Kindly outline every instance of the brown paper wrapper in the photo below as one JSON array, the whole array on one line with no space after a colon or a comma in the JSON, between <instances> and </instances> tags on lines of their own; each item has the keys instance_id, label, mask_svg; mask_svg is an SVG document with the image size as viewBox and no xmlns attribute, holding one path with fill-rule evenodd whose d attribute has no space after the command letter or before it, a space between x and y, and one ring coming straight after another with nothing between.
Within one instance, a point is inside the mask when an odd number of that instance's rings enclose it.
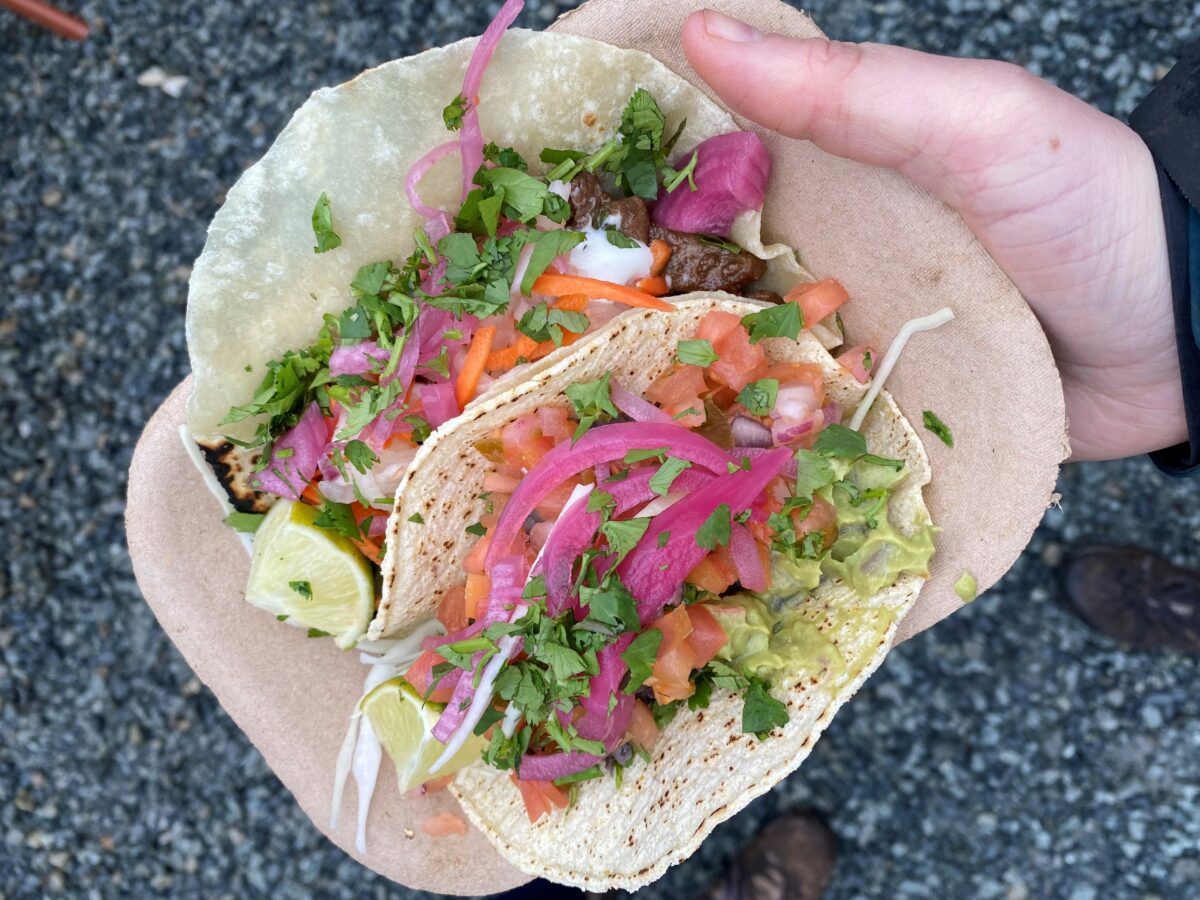
<instances>
[{"instance_id":1,"label":"brown paper wrapper","mask_svg":"<svg viewBox=\"0 0 1200 900\"><path fill-rule=\"evenodd\" d=\"M935 333L915 336L888 387L914 425L926 408L936 411L955 432L955 449L926 434L934 478L925 495L934 520L943 529L929 582L900 628L899 641L928 627L961 606L951 587L963 571L973 572L982 591L1000 577L1023 549L1051 498L1059 463L1067 453L1062 387L1043 333L1017 291L952 211L896 174L836 159L807 144L760 131L775 163L764 219L764 237L799 247L803 261L816 275L839 277L855 299L843 312L852 339L884 349L904 320L950 305L958 319ZM152 417L136 449L130 472L126 531L137 580L163 628L321 831L365 866L411 888L473 895L506 890L529 879L502 859L480 833L431 839L420 831L421 820L457 806L447 792L424 797L398 795L391 765L383 764L369 820L367 854L354 851L355 790L348 785L338 829L328 827L335 764L349 714L360 694L364 671L354 655L280 625L242 599L249 559L185 455L179 436L191 383L184 381ZM683 76L704 87L685 60L677 37L685 16L704 5L694 0L594 0L554 24L552 28L650 52ZM761 28L801 36L821 35L808 17L780 3L738 0L720 8Z\"/></svg>"}]
</instances>

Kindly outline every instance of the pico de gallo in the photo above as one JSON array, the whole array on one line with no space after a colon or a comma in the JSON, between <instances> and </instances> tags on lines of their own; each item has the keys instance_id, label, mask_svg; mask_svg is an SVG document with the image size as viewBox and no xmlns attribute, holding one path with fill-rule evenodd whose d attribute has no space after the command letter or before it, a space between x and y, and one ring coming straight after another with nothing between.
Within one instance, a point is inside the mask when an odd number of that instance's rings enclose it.
<instances>
[{"instance_id":1,"label":"pico de gallo","mask_svg":"<svg viewBox=\"0 0 1200 900\"><path fill-rule=\"evenodd\" d=\"M707 707L714 690L734 691L743 697L742 731L763 737L788 722L787 707L770 692L777 681L805 665L804 654L824 645L829 666L836 654L798 612L822 580L839 579L867 598L908 572L927 574L934 530L927 522L905 537L888 522L889 497L906 474L904 461L869 454L863 435L841 424L842 409L827 397L819 365L769 362L761 341L768 336L795 337L798 331L771 308L744 317L716 310L705 315L692 339L678 342L674 364L639 396L610 376L568 386L561 403L518 417L474 446L493 465L484 484L487 514L468 530L474 540L460 580L442 599L437 615L449 634L429 637L405 678L429 699L447 704L432 732L450 758L471 734L491 734L483 760L512 774L532 820L568 803L579 782L621 773L652 749L662 728L684 703L693 709Z\"/></svg>"}]
</instances>

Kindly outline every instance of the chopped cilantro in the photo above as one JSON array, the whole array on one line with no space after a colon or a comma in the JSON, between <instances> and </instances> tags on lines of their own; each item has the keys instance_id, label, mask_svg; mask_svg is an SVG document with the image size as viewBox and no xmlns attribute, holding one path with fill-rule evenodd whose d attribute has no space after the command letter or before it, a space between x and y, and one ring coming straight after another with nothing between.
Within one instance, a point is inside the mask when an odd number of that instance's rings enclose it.
<instances>
[{"instance_id":1,"label":"chopped cilantro","mask_svg":"<svg viewBox=\"0 0 1200 900\"><path fill-rule=\"evenodd\" d=\"M622 461L626 464L630 464L653 459L662 460L670 448L665 446L654 448L642 448L628 450Z\"/></svg>"},{"instance_id":2,"label":"chopped cilantro","mask_svg":"<svg viewBox=\"0 0 1200 900\"><path fill-rule=\"evenodd\" d=\"M867 453L866 441L861 433L836 423L831 423L818 436L813 449L818 453L826 457L847 458L858 458Z\"/></svg>"},{"instance_id":3,"label":"chopped cilantro","mask_svg":"<svg viewBox=\"0 0 1200 900\"><path fill-rule=\"evenodd\" d=\"M460 92L443 110L442 116L446 128L451 131L457 131L462 127L465 114L467 101L464 95Z\"/></svg>"},{"instance_id":4,"label":"chopped cilantro","mask_svg":"<svg viewBox=\"0 0 1200 900\"><path fill-rule=\"evenodd\" d=\"M432 432L432 428L427 420L421 416L416 414L411 414L403 417L403 421L409 424L412 428L412 440L418 444L422 443L429 438Z\"/></svg>"},{"instance_id":5,"label":"chopped cilantro","mask_svg":"<svg viewBox=\"0 0 1200 900\"><path fill-rule=\"evenodd\" d=\"M797 338L804 325L803 318L799 305L793 302L784 302L745 316L741 320L741 324L748 328L750 343L755 344L766 338L772 337Z\"/></svg>"},{"instance_id":6,"label":"chopped cilantro","mask_svg":"<svg viewBox=\"0 0 1200 900\"><path fill-rule=\"evenodd\" d=\"M307 637L311 639L315 638L332 637L330 633L314 628L309 628L307 632Z\"/></svg>"},{"instance_id":7,"label":"chopped cilantro","mask_svg":"<svg viewBox=\"0 0 1200 900\"><path fill-rule=\"evenodd\" d=\"M731 510L728 504L722 503L717 506L696 532L696 544L703 549L711 551L715 549L717 545L728 545L731 532Z\"/></svg>"},{"instance_id":8,"label":"chopped cilantro","mask_svg":"<svg viewBox=\"0 0 1200 900\"><path fill-rule=\"evenodd\" d=\"M650 518L640 517L622 520L611 520L602 524L599 529L601 534L606 538L610 549L617 557L614 566L622 560L636 545L645 533L650 523Z\"/></svg>"},{"instance_id":9,"label":"chopped cilantro","mask_svg":"<svg viewBox=\"0 0 1200 900\"><path fill-rule=\"evenodd\" d=\"M753 415L760 416L767 416L774 410L778 394L779 380L772 378L764 378L748 383L736 397L737 402Z\"/></svg>"},{"instance_id":10,"label":"chopped cilantro","mask_svg":"<svg viewBox=\"0 0 1200 900\"><path fill-rule=\"evenodd\" d=\"M697 190L697 186L694 176L695 169L698 161L698 152L694 150L688 162L682 169L678 170L675 174L664 181L664 187L667 193L671 193L675 190L686 180L689 185L689 189L693 192Z\"/></svg>"},{"instance_id":11,"label":"chopped cilantro","mask_svg":"<svg viewBox=\"0 0 1200 900\"><path fill-rule=\"evenodd\" d=\"M628 682L624 690L626 694L634 694L651 674L658 650L663 638L663 632L655 627L638 635L621 655L622 660L626 663L630 670Z\"/></svg>"},{"instance_id":12,"label":"chopped cilantro","mask_svg":"<svg viewBox=\"0 0 1200 900\"><path fill-rule=\"evenodd\" d=\"M345 457L359 473L365 474L379 459L374 452L365 442L358 440L352 440L346 444L344 451Z\"/></svg>"},{"instance_id":13,"label":"chopped cilantro","mask_svg":"<svg viewBox=\"0 0 1200 900\"><path fill-rule=\"evenodd\" d=\"M714 350L710 341L706 339L680 340L677 345L676 359L681 363L706 367L717 361L719 357Z\"/></svg>"},{"instance_id":14,"label":"chopped cilantro","mask_svg":"<svg viewBox=\"0 0 1200 900\"><path fill-rule=\"evenodd\" d=\"M584 241L586 236L580 232L564 229L547 231L537 231L529 233L524 243L534 245L520 287L523 294L529 297L535 282L557 256L567 253ZM581 332L587 328L588 318L579 312L573 312L576 322L582 321L582 327L565 326L568 330ZM564 313L564 310L552 310L551 313Z\"/></svg>"},{"instance_id":15,"label":"chopped cilantro","mask_svg":"<svg viewBox=\"0 0 1200 900\"><path fill-rule=\"evenodd\" d=\"M667 457L656 473L650 478L649 485L651 491L659 496L666 496L669 492L672 484L681 473L691 467L691 462L673 457Z\"/></svg>"},{"instance_id":16,"label":"chopped cilantro","mask_svg":"<svg viewBox=\"0 0 1200 900\"><path fill-rule=\"evenodd\" d=\"M622 249L635 249L641 246L637 240L629 237L619 230L608 227L605 231L606 238L610 244Z\"/></svg>"},{"instance_id":17,"label":"chopped cilantro","mask_svg":"<svg viewBox=\"0 0 1200 900\"><path fill-rule=\"evenodd\" d=\"M954 440L951 431L940 418L933 411L925 410L923 413L923 423L925 428L930 431L949 447L954 448Z\"/></svg>"},{"instance_id":18,"label":"chopped cilantro","mask_svg":"<svg viewBox=\"0 0 1200 900\"><path fill-rule=\"evenodd\" d=\"M788 714L785 704L771 696L764 681L758 678L753 678L744 697L742 728L743 733L753 733L761 739L767 736L774 728L786 725L788 721Z\"/></svg>"},{"instance_id":19,"label":"chopped cilantro","mask_svg":"<svg viewBox=\"0 0 1200 900\"><path fill-rule=\"evenodd\" d=\"M593 489L588 496L586 507L586 511L590 513L598 512L608 508L615 507L615 499L612 494L598 489Z\"/></svg>"},{"instance_id":20,"label":"chopped cilantro","mask_svg":"<svg viewBox=\"0 0 1200 900\"><path fill-rule=\"evenodd\" d=\"M603 419L613 419L619 416L619 412L612 402L610 388L610 372L593 382L578 382L568 385L563 391L572 402L579 424L572 439L576 441L597 421Z\"/></svg>"},{"instance_id":21,"label":"chopped cilantro","mask_svg":"<svg viewBox=\"0 0 1200 900\"><path fill-rule=\"evenodd\" d=\"M358 540L362 536L350 506L325 499L321 504L318 515L314 521L314 525L337 533L352 540Z\"/></svg>"},{"instance_id":22,"label":"chopped cilantro","mask_svg":"<svg viewBox=\"0 0 1200 900\"><path fill-rule=\"evenodd\" d=\"M419 512L412 514L406 521L417 524L425 524L423 517Z\"/></svg>"},{"instance_id":23,"label":"chopped cilantro","mask_svg":"<svg viewBox=\"0 0 1200 900\"><path fill-rule=\"evenodd\" d=\"M289 588L306 600L312 600L312 590L310 582L306 581L289 581Z\"/></svg>"},{"instance_id":24,"label":"chopped cilantro","mask_svg":"<svg viewBox=\"0 0 1200 900\"><path fill-rule=\"evenodd\" d=\"M326 193L322 192L317 201L312 214L312 226L316 241L314 252L320 254L339 247L343 239L333 230L331 203Z\"/></svg>"},{"instance_id":25,"label":"chopped cilantro","mask_svg":"<svg viewBox=\"0 0 1200 900\"><path fill-rule=\"evenodd\" d=\"M581 312L550 308L546 302L540 302L524 313L517 325L517 330L534 340L540 342L550 340L557 346L561 346L564 338L564 332L568 331L580 334L587 330L590 323L586 315Z\"/></svg>"},{"instance_id":26,"label":"chopped cilantro","mask_svg":"<svg viewBox=\"0 0 1200 900\"><path fill-rule=\"evenodd\" d=\"M487 533L487 528L480 522L475 522L465 528L466 533L481 537L485 536Z\"/></svg>"}]
</instances>

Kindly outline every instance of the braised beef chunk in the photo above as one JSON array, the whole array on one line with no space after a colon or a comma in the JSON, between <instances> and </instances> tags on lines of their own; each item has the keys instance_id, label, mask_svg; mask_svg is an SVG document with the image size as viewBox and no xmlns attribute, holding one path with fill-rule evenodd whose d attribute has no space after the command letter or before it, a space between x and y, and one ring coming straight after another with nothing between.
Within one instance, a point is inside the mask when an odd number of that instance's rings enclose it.
<instances>
[{"instance_id":1,"label":"braised beef chunk","mask_svg":"<svg viewBox=\"0 0 1200 900\"><path fill-rule=\"evenodd\" d=\"M642 198L636 196L610 201L600 206L593 216L593 227L602 227L607 219L611 217L619 218L620 224L614 226L628 237L647 243L650 239L650 219L647 204Z\"/></svg>"},{"instance_id":2,"label":"braised beef chunk","mask_svg":"<svg viewBox=\"0 0 1200 900\"><path fill-rule=\"evenodd\" d=\"M677 232L654 225L650 229L650 239L662 239L671 245L672 253L662 274L667 278L673 294L695 291L724 291L738 295L750 283L762 277L766 270L766 262L745 251L733 253L723 248L703 241L696 235Z\"/></svg>"},{"instance_id":3,"label":"braised beef chunk","mask_svg":"<svg viewBox=\"0 0 1200 900\"><path fill-rule=\"evenodd\" d=\"M580 231L590 226L593 214L601 205L611 202L611 198L605 191L598 178L593 173L584 172L577 175L569 184L569 203L571 207L571 217L566 227Z\"/></svg>"},{"instance_id":4,"label":"braised beef chunk","mask_svg":"<svg viewBox=\"0 0 1200 900\"><path fill-rule=\"evenodd\" d=\"M784 298L776 292L767 290L753 290L744 292L743 291L742 296L748 299L756 300L775 304L779 304L783 302Z\"/></svg>"}]
</instances>

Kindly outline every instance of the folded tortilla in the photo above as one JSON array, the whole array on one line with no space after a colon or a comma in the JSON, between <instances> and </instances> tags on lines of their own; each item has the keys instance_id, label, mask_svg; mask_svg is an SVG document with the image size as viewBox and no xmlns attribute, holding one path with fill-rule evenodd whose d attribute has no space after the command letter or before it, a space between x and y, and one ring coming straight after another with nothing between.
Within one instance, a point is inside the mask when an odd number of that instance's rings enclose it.
<instances>
[{"instance_id":1,"label":"folded tortilla","mask_svg":"<svg viewBox=\"0 0 1200 900\"><path fill-rule=\"evenodd\" d=\"M443 125L442 109L455 96L475 41L469 40L383 64L342 85L316 91L298 111L264 157L239 179L210 225L207 241L190 278L187 316L187 340L195 386L188 410L188 427L197 438L212 439L224 434L244 439L254 432L255 420L221 426L230 408L250 400L269 360L313 342L327 313L338 313L354 302L349 285L360 266L384 259L403 261L414 249L413 231L423 223L404 197L403 181L412 164L434 147L454 137ZM484 139L515 148L534 166L543 147L595 150L609 139L628 99L639 86L651 92L666 116L668 134L686 117L680 150L717 134L738 130L732 118L701 91L649 55L576 36L512 30L505 34L484 78L478 105ZM458 208L462 176L455 153L435 166L420 184L421 197L430 205L452 210ZM315 255L311 210L322 192L329 196L341 247ZM493 385L489 394L504 393L512 384L562 357L561 350Z\"/></svg>"},{"instance_id":2,"label":"folded tortilla","mask_svg":"<svg viewBox=\"0 0 1200 900\"><path fill-rule=\"evenodd\" d=\"M866 600L837 580L826 581L797 608L811 624L809 666L793 672L773 691L788 705L789 723L763 741L741 732L741 699L726 691L715 691L709 708L699 711L683 710L666 726L649 763L632 767L620 789L610 777L580 783L577 806L530 822L519 792L506 773L478 763L459 774L451 787L471 820L512 864L530 874L592 890L637 889L693 853L712 830L799 766L832 717L882 661L892 643L898 623L916 599L924 578L903 574L893 586ZM515 418L548 406L570 407L564 388L610 374L632 392L641 393L672 364L678 341L692 337L706 313L720 309L743 317L763 305L724 294L681 297L673 314L637 310L614 321L589 342L506 393L480 403L426 443L401 486L399 506L389 525L389 553L384 565L384 594L371 634L403 632L433 615L442 593L461 579L462 563L470 549L463 530L484 513L483 480L493 466L474 445ZM887 392L882 392L862 428L871 452L904 460L908 468L889 505L889 521L906 536L930 520L921 492L930 479L930 467L922 443ZM866 390L806 331L796 340L771 338L762 342L769 362L813 362L823 369L827 394L846 409L854 409ZM408 520L418 512L424 524Z\"/></svg>"}]
</instances>

